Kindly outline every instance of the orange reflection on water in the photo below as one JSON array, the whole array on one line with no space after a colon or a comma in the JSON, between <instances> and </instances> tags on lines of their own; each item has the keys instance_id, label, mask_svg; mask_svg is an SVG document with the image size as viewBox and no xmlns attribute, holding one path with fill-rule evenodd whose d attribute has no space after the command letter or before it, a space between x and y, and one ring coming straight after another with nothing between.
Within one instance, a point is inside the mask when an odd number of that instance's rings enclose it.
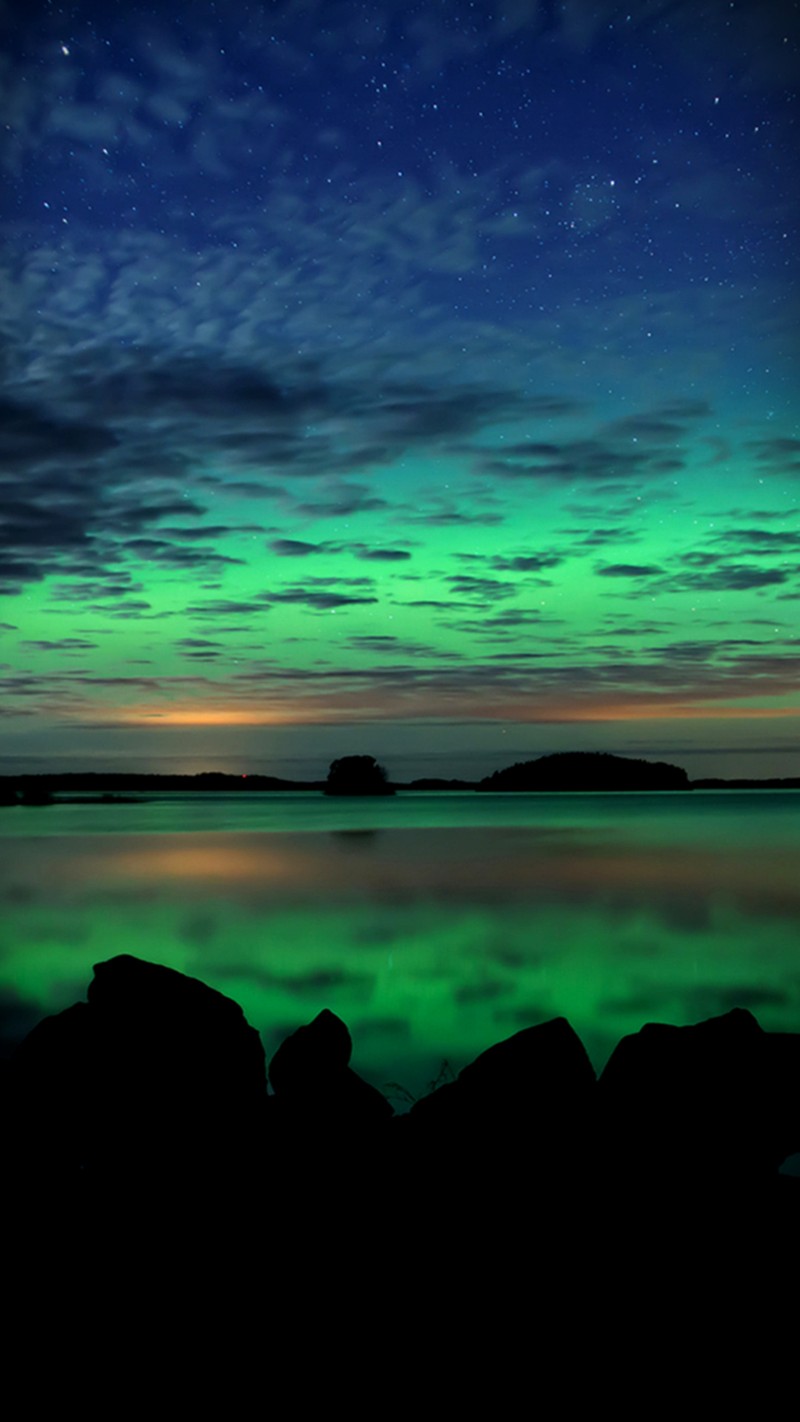
<instances>
[{"instance_id":1,"label":"orange reflection on water","mask_svg":"<svg viewBox=\"0 0 800 1422\"><path fill-rule=\"evenodd\" d=\"M148 884L161 886L193 883L213 888L225 887L256 889L277 884L288 887L307 885L310 876L318 873L319 853L304 853L302 847L281 845L270 836L192 835L142 838L138 843L128 842L122 850L113 856L114 876L126 881L145 880Z\"/></svg>"}]
</instances>

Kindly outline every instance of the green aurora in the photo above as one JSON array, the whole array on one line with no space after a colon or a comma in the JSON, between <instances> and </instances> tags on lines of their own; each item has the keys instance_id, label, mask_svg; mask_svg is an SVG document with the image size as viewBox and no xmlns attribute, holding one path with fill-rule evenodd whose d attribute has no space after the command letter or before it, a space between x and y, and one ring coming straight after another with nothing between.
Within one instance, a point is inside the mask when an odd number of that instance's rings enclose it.
<instances>
[{"instance_id":1,"label":"green aurora","mask_svg":"<svg viewBox=\"0 0 800 1422\"><path fill-rule=\"evenodd\" d=\"M9 72L1 157L10 196L3 216L4 430L1 466L2 769L250 770L318 777L336 754L375 752L395 775L482 775L511 760L559 749L601 749L676 760L697 775L798 775L798 492L796 36L776 8L753 3L620 7L608 0L515 8L511 18L492 4L408 7L386 0L369 41L346 5L245 7L173 6L164 18L87 4L6 32Z\"/></svg>"}]
</instances>

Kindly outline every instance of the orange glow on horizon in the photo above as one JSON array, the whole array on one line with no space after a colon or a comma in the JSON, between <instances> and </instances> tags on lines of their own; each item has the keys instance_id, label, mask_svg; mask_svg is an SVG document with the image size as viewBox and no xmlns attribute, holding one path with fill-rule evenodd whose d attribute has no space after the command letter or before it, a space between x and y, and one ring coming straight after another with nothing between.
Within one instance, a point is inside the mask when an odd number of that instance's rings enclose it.
<instances>
[{"instance_id":1,"label":"orange glow on horizon","mask_svg":"<svg viewBox=\"0 0 800 1422\"><path fill-rule=\"evenodd\" d=\"M356 724L386 721L409 721L418 720L456 723L475 719L525 724L577 723L662 720L667 721L702 720L777 719L800 716L797 707L755 707L746 705L688 704L628 700L620 703L599 701L577 706L572 702L540 705L534 709L526 702L468 706L461 703L461 715L454 715L451 706L371 705L362 708L348 707L346 719ZM339 724L345 719L342 709L330 703L325 707L296 705L284 711L177 709L156 714L146 711L121 709L107 717L121 726L155 729L162 727L230 728L235 727L276 727Z\"/></svg>"}]
</instances>

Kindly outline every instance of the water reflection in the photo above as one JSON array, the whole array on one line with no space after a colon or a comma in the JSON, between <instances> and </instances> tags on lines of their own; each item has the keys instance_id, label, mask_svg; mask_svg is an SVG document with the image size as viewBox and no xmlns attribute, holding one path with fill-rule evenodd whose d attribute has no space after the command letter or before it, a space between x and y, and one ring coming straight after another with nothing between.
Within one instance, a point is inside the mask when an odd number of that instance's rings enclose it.
<instances>
[{"instance_id":1,"label":"water reflection","mask_svg":"<svg viewBox=\"0 0 800 1422\"><path fill-rule=\"evenodd\" d=\"M0 1029L7 1043L22 1035L32 1021L83 996L95 961L128 951L197 975L239 1001L271 1050L284 1034L326 1005L346 1017L356 1040L356 1066L379 1085L392 1078L420 1090L447 1058L456 1068L495 1039L532 1022L563 1013L570 1018L599 1066L618 1037L649 1019L688 1022L735 1005L750 1006L769 1029L800 1030L800 969L797 958L800 893L794 849L777 843L681 843L673 820L664 836L634 834L618 823L460 829L388 829L364 835L350 832L58 835L4 841L0 888L5 910L0 938Z\"/></svg>"}]
</instances>

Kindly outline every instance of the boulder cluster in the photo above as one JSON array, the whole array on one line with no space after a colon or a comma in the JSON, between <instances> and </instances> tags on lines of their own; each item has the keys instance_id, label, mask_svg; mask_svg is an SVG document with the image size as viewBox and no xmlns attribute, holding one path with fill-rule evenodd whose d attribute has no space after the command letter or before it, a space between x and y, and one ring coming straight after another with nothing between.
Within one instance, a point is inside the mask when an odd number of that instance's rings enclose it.
<instances>
[{"instance_id":1,"label":"boulder cluster","mask_svg":"<svg viewBox=\"0 0 800 1422\"><path fill-rule=\"evenodd\" d=\"M402 1115L352 1068L349 1029L328 1010L286 1037L267 1067L262 1043L237 1004L198 981L131 956L99 963L85 1001L37 1025L8 1065L3 1084L4 1294L10 1305L7 1356L28 1381L44 1370L56 1392L73 1383L74 1361L86 1353L105 1380L111 1357L117 1391L144 1375L154 1398L168 1376L176 1398L194 1389L204 1416L213 1364L223 1371L227 1415L237 1378L245 1378L246 1406L257 1392L331 1410L331 1397L363 1398L370 1417L403 1404L496 1409L498 1386L508 1389L503 1409L515 1407L533 1378L541 1396L594 1397L604 1375L607 1396L630 1384L640 1413L642 1390L670 1377L696 1388L697 1359L704 1358L715 1396L761 1339L795 1365L796 1311L789 1302L798 1264L800 1182L778 1168L800 1145L800 1036L764 1033L749 1012L738 1010L692 1027L648 1026L621 1041L598 1080L579 1038L563 1017L527 1028L496 1044Z\"/></svg>"},{"instance_id":2,"label":"boulder cluster","mask_svg":"<svg viewBox=\"0 0 800 1422\"><path fill-rule=\"evenodd\" d=\"M619 1043L598 1079L580 1040L564 1017L526 1028L486 1050L451 1080L398 1116L385 1096L351 1069L352 1040L346 1024L327 1009L287 1037L271 1059L267 1078L262 1042L236 1003L204 984L168 968L124 955L96 965L86 1001L41 1022L18 1049L6 1072L5 1128L10 1178L24 1191L46 1181L49 1193L161 1191L190 1186L194 1195L269 1190L288 1212L321 1196L359 1221L377 1208L413 1217L437 1198L459 1199L484 1212L501 1206L506 1222L544 1206L561 1217L581 1199L617 1212L657 1201L708 1209L718 1198L737 1199L745 1211L769 1198L794 1200L794 1181L778 1174L783 1160L800 1149L800 1035L764 1032L750 1012L738 1009L692 1027L648 1025Z\"/></svg>"}]
</instances>

